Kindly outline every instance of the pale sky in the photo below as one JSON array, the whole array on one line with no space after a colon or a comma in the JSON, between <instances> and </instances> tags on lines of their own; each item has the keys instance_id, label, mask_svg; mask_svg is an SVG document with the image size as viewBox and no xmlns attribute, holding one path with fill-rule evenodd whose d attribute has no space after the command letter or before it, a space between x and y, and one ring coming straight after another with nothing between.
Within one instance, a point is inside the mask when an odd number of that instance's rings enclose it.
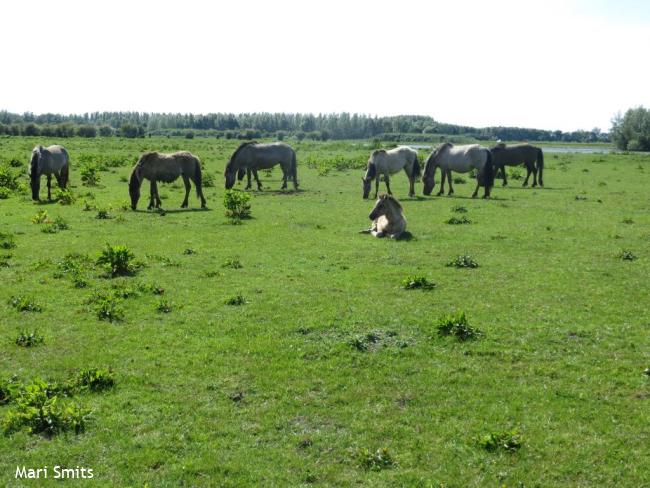
<instances>
[{"instance_id":1,"label":"pale sky","mask_svg":"<svg viewBox=\"0 0 650 488\"><path fill-rule=\"evenodd\" d=\"M606 132L615 113L639 105L650 106L650 2L644 0L442 1L385 0L267 1L104 1L33 0L3 2L0 11L0 111L78 113L97 111L208 112L345 112L375 115L415 114L432 116L438 121L474 126L512 126L567 130L600 128Z\"/></svg>"}]
</instances>

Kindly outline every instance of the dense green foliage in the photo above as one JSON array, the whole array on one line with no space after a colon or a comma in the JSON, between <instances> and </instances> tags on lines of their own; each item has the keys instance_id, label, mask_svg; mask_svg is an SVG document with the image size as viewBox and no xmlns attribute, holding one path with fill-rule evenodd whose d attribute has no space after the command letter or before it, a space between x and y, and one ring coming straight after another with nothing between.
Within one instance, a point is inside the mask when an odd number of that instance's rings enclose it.
<instances>
[{"instance_id":1,"label":"dense green foliage","mask_svg":"<svg viewBox=\"0 0 650 488\"><path fill-rule=\"evenodd\" d=\"M10 430L0 437L0 486L16 486L15 466L65 465L93 468L96 486L450 486L555 486L649 487L650 417L649 334L650 216L648 212L649 156L641 154L545 154L545 188L495 187L490 200L470 199L471 185L460 185L453 197L406 197L409 185L403 172L391 179L391 188L403 207L412 239L397 241L363 235L373 203L361 199L363 166L374 143L295 141L301 191L280 191L281 173L277 168L261 175L266 190L251 193L252 215L243 225L231 226L224 214L223 169L238 141L221 139L112 138L64 140L71 157L70 191L78 198L71 205L32 202L28 189L14 190L0 204L0 256L8 256L0 271L0 416ZM187 209L179 209L185 192L181 181L158 185L165 212L123 210L129 172L139 154L148 150L188 150L197 155L217 183L204 191L209 208L203 211L193 191ZM35 138L0 138L0 166L17 171L20 184L26 182L24 168L11 166L12 159L27 163ZM64 218L70 229L46 235L29 219L46 208L46 219ZM102 176L97 187L82 186L80 167L94 160ZM45 341L30 349L15 344L17 335L37 330ZM472 270L447 267L450 258L470 254L481 266ZM22 409L18 400L36 377L47 382ZM111 277L115 262L140 264L137 274ZM402 280L415 281L436 283L431 290L404 290ZM112 219L95 219L96 211L83 211L88 203L111 211ZM471 225L450 225L445 222L452 214L471 216ZM61 486L50 479L24 482L25 486ZM123 245L131 254L108 252L106 243ZM475 340L457 340L471 331L482 334ZM632 252L637 260L623 259L621 250ZM106 249L106 263L97 263L97 256Z\"/></svg>"},{"instance_id":2,"label":"dense green foliage","mask_svg":"<svg viewBox=\"0 0 650 488\"><path fill-rule=\"evenodd\" d=\"M76 115L45 114L37 115L30 113L16 114L0 110L0 134L11 135L69 137L76 135L84 137L109 136L114 133L129 138L142 137L146 134L184 136L189 139L198 134L229 139L254 139L264 137L274 137L281 140L290 135L297 140L361 139L376 138L380 140L397 142L405 140L424 142L438 142L441 136L465 139L488 140L492 139L511 140L578 142L607 142L610 138L599 130L566 132L512 127L493 127L479 128L443 123L427 116L404 115L382 117L346 113L324 114L276 113L248 113L240 114L224 113L190 114L123 112L99 112Z\"/></svg>"},{"instance_id":3,"label":"dense green foliage","mask_svg":"<svg viewBox=\"0 0 650 488\"><path fill-rule=\"evenodd\" d=\"M623 117L618 116L613 120L613 124L611 132L613 141L619 149L634 151L650 151L650 110L640 107L629 109Z\"/></svg>"}]
</instances>

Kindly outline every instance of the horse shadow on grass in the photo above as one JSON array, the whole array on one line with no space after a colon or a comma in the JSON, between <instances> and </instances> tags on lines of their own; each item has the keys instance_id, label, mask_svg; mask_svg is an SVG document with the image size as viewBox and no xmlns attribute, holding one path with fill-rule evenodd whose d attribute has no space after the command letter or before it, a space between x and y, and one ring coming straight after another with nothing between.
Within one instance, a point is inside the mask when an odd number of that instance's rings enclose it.
<instances>
[{"instance_id":1,"label":"horse shadow on grass","mask_svg":"<svg viewBox=\"0 0 650 488\"><path fill-rule=\"evenodd\" d=\"M163 216L169 214L193 213L194 212L210 212L214 211L213 209L205 207L207 208L182 208L164 209L162 208L150 210L148 209L136 209L131 212L137 213L141 213L157 215Z\"/></svg>"}]
</instances>

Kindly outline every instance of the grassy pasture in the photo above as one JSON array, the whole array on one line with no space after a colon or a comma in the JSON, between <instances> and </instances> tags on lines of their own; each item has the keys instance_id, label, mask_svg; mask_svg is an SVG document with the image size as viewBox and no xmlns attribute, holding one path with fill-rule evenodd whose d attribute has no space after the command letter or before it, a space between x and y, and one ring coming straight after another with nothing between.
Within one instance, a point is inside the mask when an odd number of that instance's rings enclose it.
<instances>
[{"instance_id":1,"label":"grassy pasture","mask_svg":"<svg viewBox=\"0 0 650 488\"><path fill-rule=\"evenodd\" d=\"M472 200L473 181L455 185L456 196L407 198L408 182L403 174L393 177L391 188L402 202L413 240L381 240L356 233L367 226L372 202L361 200L361 178L370 147L359 142L297 143L301 192L279 192L281 171L259 172L266 191L252 194L252 218L231 226L224 216L222 171L237 141L157 138L132 140L108 139L63 141L71 156L73 205L32 203L28 192L0 200L0 233L12 235L13 244L0 252L0 379L65 381L85 368L111 368L116 385L101 392L84 391L62 399L93 411L83 434L64 433L48 439L22 431L0 437L0 484L13 486L16 467L64 466L93 468L94 476L87 486L475 486L649 486L650 482L650 380L643 372L650 366L650 157L642 155L547 154L543 189L522 189L514 177L504 189L498 179L491 201ZM193 192L187 212L179 209L184 191L180 182L159 188L166 214L146 212L147 183L137 212L121 209L128 196L126 177L140 152L188 149L202 160L215 185L204 189L209 209L202 212ZM127 245L141 266L133 276L108 278L95 262L106 243ZM480 337L464 341L437 333L440 317L463 310ZM0 167L10 167L12 158L25 163L34 144L58 142L5 137L0 140ZM117 301L123 320L99 320L91 297L117 289L134 293ZM31 219L45 209L49 219L62 218L70 228L49 233ZM87 285L79 288L61 263L69 253L81 253L77 277ZM80 168L91 163L99 169L97 186L82 186ZM416 276L436 284L432 289L404 289L401 281ZM44 340L28 348L15 343L21 332L36 332ZM11 297L21 297L41 307L42 311L17 311ZM447 266L459 256L471 256L477 268ZM24 486L59 486L55 480L23 481ZM520 445L505 449L502 434L515 436ZM445 223L454 215L472 222L461 226ZM0 406L0 419L17 407L10 402ZM625 249L638 259L621 259Z\"/></svg>"}]
</instances>

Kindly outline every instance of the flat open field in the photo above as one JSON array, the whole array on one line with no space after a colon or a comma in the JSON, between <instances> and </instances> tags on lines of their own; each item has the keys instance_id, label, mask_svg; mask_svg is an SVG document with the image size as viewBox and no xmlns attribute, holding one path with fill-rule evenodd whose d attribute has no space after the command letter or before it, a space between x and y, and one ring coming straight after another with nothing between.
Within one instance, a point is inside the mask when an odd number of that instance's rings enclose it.
<instances>
[{"instance_id":1,"label":"flat open field","mask_svg":"<svg viewBox=\"0 0 650 488\"><path fill-rule=\"evenodd\" d=\"M650 486L650 379L643 371L650 366L650 157L642 155L546 154L545 188L525 189L512 176L504 189L498 179L490 200L470 199L475 183L466 175L453 197L427 197L407 198L408 181L403 173L391 179L391 188L402 202L412 240L377 239L357 233L368 226L372 201L361 200L361 178L370 147L360 143L290 143L297 149L300 192L280 192L280 170L260 174L266 191L252 193L252 218L232 226L223 214L223 168L238 142L212 139L72 139L61 141L5 137L0 140L0 165L15 173L25 168L34 145L62 142L71 153L73 204L33 204L28 191L0 200L0 231L6 244L0 255L0 377L15 392L36 378L63 384L87 368L111 369L115 385L102 391L59 391L58 402L91 410L83 433L65 432L48 438L19 429L0 437L0 485L61 486L54 478L54 465L92 468L93 479L74 486L352 486ZM127 176L141 151L188 149L202 160L215 185L205 189L209 209L202 212L192 190L189 210L179 210L184 191L180 182L160 187L165 215L146 211L147 183L137 212L121 209L128 200ZM96 259L107 243L127 245L141 266L131 277L108 278ZM465 341L439 334L437 326L442 315L463 310L480 337ZM50 468L47 479L15 481L16 466ZM98 319L98 296L112 297L120 321ZM97 186L82 186L79 167L91 163L102 168ZM64 219L69 228L48 234L32 217L47 210L46 220ZM436 283L434 290L406 290L399 284L414 274ZM35 332L45 340L29 348L15 344L20 332ZM480 267L460 269L446 265L459 255L471 255ZM6 397L0 413L5 426L21 400ZM461 226L447 223L452 216L472 221ZM42 311L18 311L21 305L41 307ZM22 169L9 166L12 158L23 162ZM245 304L226 304L240 295Z\"/></svg>"}]
</instances>

